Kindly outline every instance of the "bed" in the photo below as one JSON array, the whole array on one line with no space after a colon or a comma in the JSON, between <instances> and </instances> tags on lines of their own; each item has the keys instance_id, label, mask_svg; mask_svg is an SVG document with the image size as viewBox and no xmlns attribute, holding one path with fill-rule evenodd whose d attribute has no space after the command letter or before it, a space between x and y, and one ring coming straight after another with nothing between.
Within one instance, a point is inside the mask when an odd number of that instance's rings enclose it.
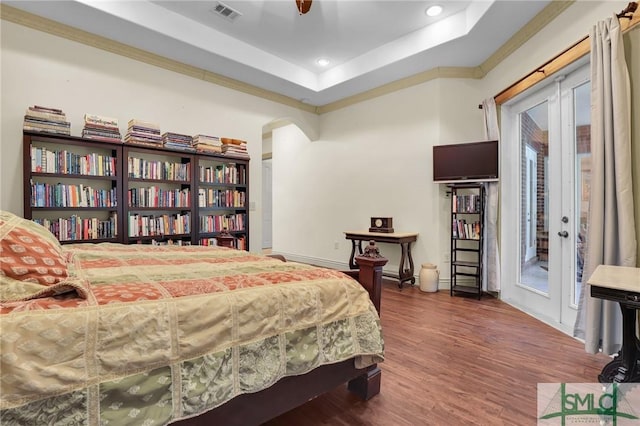
<instances>
[{"instance_id":1,"label":"bed","mask_svg":"<svg viewBox=\"0 0 640 426\"><path fill-rule=\"evenodd\" d=\"M343 273L221 247L124 245L111 243L61 245L43 227L9 213L0 212L1 263L0 302L1 351L0 416L3 425L20 424L160 425L165 424L259 424L345 382L365 400L380 392L380 372L377 363L383 361L384 349L378 313L383 259L375 255L363 260L359 274L363 285Z\"/></svg>"}]
</instances>

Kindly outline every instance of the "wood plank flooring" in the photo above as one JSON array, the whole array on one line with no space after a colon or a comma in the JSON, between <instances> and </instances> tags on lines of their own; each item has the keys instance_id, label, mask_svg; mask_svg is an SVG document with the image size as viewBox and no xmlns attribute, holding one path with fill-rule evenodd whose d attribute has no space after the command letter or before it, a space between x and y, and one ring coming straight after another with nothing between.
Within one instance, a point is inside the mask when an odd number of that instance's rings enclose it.
<instances>
[{"instance_id":1,"label":"wood plank flooring","mask_svg":"<svg viewBox=\"0 0 640 426\"><path fill-rule=\"evenodd\" d=\"M586 354L582 343L494 298L485 295L480 299L449 296L449 292L423 293L416 287L399 290L395 283L385 282L382 295L381 318L385 342L385 361L380 364L382 371L382 389L380 394L367 402L360 401L342 386L266 423L270 426L307 425L370 425L374 426L459 425L536 425L536 384L544 382L559 383L596 382L598 373L609 360L607 356Z\"/></svg>"}]
</instances>

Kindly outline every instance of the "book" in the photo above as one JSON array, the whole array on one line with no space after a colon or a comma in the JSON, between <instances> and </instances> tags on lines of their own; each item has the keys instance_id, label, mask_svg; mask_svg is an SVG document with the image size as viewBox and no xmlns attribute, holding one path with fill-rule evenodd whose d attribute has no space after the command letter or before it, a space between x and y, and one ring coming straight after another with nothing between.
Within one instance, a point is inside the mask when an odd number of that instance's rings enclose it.
<instances>
[{"instance_id":1,"label":"book","mask_svg":"<svg viewBox=\"0 0 640 426\"><path fill-rule=\"evenodd\" d=\"M70 131L69 129L65 130L60 130L45 128L38 126L24 125L22 130L38 132L49 133L64 135L70 135Z\"/></svg>"},{"instance_id":2,"label":"book","mask_svg":"<svg viewBox=\"0 0 640 426\"><path fill-rule=\"evenodd\" d=\"M59 122L64 123L66 122L66 118L65 114L56 114L35 110L28 108L26 111L25 116L47 120L53 122Z\"/></svg>"},{"instance_id":3,"label":"book","mask_svg":"<svg viewBox=\"0 0 640 426\"><path fill-rule=\"evenodd\" d=\"M102 126L110 128L118 129L118 119L92 114L85 114L84 117L85 124L90 124Z\"/></svg>"},{"instance_id":4,"label":"book","mask_svg":"<svg viewBox=\"0 0 640 426\"><path fill-rule=\"evenodd\" d=\"M46 112L56 114L63 114L63 112L61 109L46 107L35 105L33 107L29 107L29 110Z\"/></svg>"},{"instance_id":5,"label":"book","mask_svg":"<svg viewBox=\"0 0 640 426\"><path fill-rule=\"evenodd\" d=\"M70 135L70 122L66 122L66 117L60 109L44 107L35 105L35 106L27 108L26 113L24 117L23 130L38 132L51 133L65 135Z\"/></svg>"}]
</instances>

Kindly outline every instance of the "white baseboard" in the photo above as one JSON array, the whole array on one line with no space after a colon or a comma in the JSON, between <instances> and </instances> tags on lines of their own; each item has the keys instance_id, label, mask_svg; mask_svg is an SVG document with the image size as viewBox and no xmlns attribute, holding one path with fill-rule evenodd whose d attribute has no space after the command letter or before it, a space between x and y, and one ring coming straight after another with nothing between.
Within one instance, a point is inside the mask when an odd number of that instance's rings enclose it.
<instances>
[{"instance_id":1,"label":"white baseboard","mask_svg":"<svg viewBox=\"0 0 640 426\"><path fill-rule=\"evenodd\" d=\"M341 262L330 260L300 255L296 254L277 251L273 251L272 254L278 254L284 256L288 261L292 261L301 263L314 265L332 269L341 270L348 270L349 268L348 262Z\"/></svg>"},{"instance_id":2,"label":"white baseboard","mask_svg":"<svg viewBox=\"0 0 640 426\"><path fill-rule=\"evenodd\" d=\"M315 265L338 270L348 270L349 268L348 262L342 262L331 260L300 255L298 254L275 251L271 253L282 255L288 260L296 262ZM386 273L398 275L399 265L387 265L382 269ZM450 288L450 278L440 278L438 288L441 290ZM419 286L419 267L414 272L414 276L416 280L416 286ZM459 279L458 281L466 285L473 285L473 279L465 280Z\"/></svg>"},{"instance_id":3,"label":"white baseboard","mask_svg":"<svg viewBox=\"0 0 640 426\"><path fill-rule=\"evenodd\" d=\"M288 260L294 261L296 262L314 265L340 270L348 270L349 266L348 262L342 262L314 257L304 256L297 254L273 251L273 254L279 254L283 256ZM393 274L398 275L399 265L391 265L387 264L383 269L384 273ZM419 270L415 270L414 276L417 283Z\"/></svg>"},{"instance_id":4,"label":"white baseboard","mask_svg":"<svg viewBox=\"0 0 640 426\"><path fill-rule=\"evenodd\" d=\"M348 270L349 268L348 262L342 262L320 258L318 258L291 253L273 251L273 254L278 254L283 256L288 260L301 263L315 265L332 269L341 270ZM439 278L438 290L450 290L451 282L450 278ZM386 265L383 271L386 273L397 275L399 266L395 265ZM473 286L476 281L472 278L459 278L458 283L462 285ZM419 269L414 271L414 276L416 280L415 286L419 286Z\"/></svg>"}]
</instances>

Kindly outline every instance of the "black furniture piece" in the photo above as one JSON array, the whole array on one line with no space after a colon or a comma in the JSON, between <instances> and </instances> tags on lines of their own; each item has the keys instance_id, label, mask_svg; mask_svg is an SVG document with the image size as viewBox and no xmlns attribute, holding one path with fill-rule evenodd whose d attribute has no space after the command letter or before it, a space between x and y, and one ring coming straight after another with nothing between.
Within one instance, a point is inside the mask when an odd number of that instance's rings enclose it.
<instances>
[{"instance_id":1,"label":"black furniture piece","mask_svg":"<svg viewBox=\"0 0 640 426\"><path fill-rule=\"evenodd\" d=\"M637 319L637 312L640 307L640 268L605 265L599 265L588 281L591 287L591 297L618 302L622 310L623 324L623 336L622 347L617 356L604 367L598 378L600 383L635 383L640 382L640 341L636 333Z\"/></svg>"},{"instance_id":2,"label":"black furniture piece","mask_svg":"<svg viewBox=\"0 0 640 426\"><path fill-rule=\"evenodd\" d=\"M451 280L450 295L475 295L479 300L482 295L484 231L485 189L484 183L461 183L449 185L451 193L451 239L450 272ZM463 280L472 281L472 286Z\"/></svg>"}]
</instances>

